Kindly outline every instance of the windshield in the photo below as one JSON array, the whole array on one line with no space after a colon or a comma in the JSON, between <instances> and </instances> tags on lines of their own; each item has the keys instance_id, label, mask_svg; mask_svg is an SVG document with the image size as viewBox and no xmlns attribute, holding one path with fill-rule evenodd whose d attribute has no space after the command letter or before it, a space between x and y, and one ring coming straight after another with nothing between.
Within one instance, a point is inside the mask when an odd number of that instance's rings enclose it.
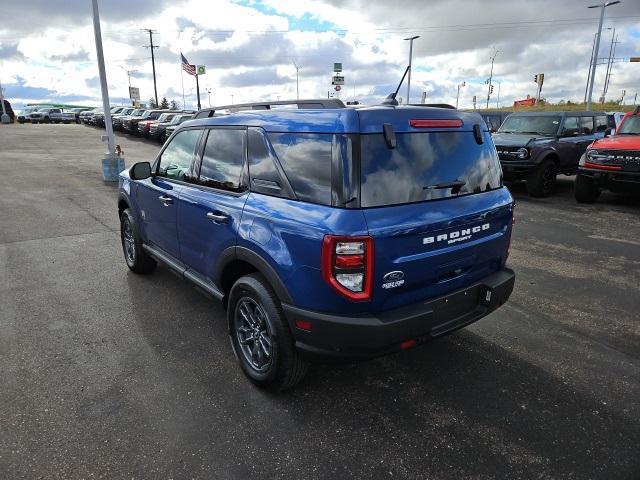
<instances>
[{"instance_id":1,"label":"windshield","mask_svg":"<svg viewBox=\"0 0 640 480\"><path fill-rule=\"evenodd\" d=\"M158 119L158 123L166 122L172 118L174 114L161 114Z\"/></svg>"},{"instance_id":2,"label":"windshield","mask_svg":"<svg viewBox=\"0 0 640 480\"><path fill-rule=\"evenodd\" d=\"M561 121L561 116L535 116L515 115L511 114L504 122L499 129L497 133L519 133L545 135L553 135L557 134Z\"/></svg>"},{"instance_id":3,"label":"windshield","mask_svg":"<svg viewBox=\"0 0 640 480\"><path fill-rule=\"evenodd\" d=\"M395 149L389 149L382 134L361 135L361 207L368 207L409 203L478 193L502 187L502 174L500 165L489 133L484 133L484 142L481 146L477 144L471 132L431 132L429 133L414 133L396 134L397 144Z\"/></svg>"},{"instance_id":4,"label":"windshield","mask_svg":"<svg viewBox=\"0 0 640 480\"><path fill-rule=\"evenodd\" d=\"M636 115L633 115L624 120L617 133L618 134L633 134L637 135L640 134L640 116Z\"/></svg>"},{"instance_id":5,"label":"windshield","mask_svg":"<svg viewBox=\"0 0 640 480\"><path fill-rule=\"evenodd\" d=\"M145 119L147 118L151 115L151 111L146 111L142 114L142 118Z\"/></svg>"},{"instance_id":6,"label":"windshield","mask_svg":"<svg viewBox=\"0 0 640 480\"><path fill-rule=\"evenodd\" d=\"M139 109L138 110L134 110L131 114L131 116L138 116L142 115L145 111L146 110Z\"/></svg>"}]
</instances>

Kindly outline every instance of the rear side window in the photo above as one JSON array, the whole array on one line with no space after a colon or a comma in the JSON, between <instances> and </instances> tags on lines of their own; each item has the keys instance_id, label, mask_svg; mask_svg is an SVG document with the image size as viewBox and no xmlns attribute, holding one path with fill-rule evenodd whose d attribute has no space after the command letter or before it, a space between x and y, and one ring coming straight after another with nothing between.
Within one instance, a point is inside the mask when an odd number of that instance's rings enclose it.
<instances>
[{"instance_id":1,"label":"rear side window","mask_svg":"<svg viewBox=\"0 0 640 480\"><path fill-rule=\"evenodd\" d=\"M484 142L481 146L477 144L471 132L396 133L397 145L395 149L388 149L382 134L361 135L361 207L371 207L425 201L483 192L502 187L502 172L490 135L484 132Z\"/></svg>"},{"instance_id":2,"label":"rear side window","mask_svg":"<svg viewBox=\"0 0 640 480\"><path fill-rule=\"evenodd\" d=\"M562 133L563 136L571 136L579 134L579 128L578 117L566 117L564 123Z\"/></svg>"},{"instance_id":3,"label":"rear side window","mask_svg":"<svg viewBox=\"0 0 640 480\"><path fill-rule=\"evenodd\" d=\"M579 118L580 124L580 133L585 135L589 135L593 134L594 130L594 121L593 117L589 116L584 116Z\"/></svg>"},{"instance_id":4,"label":"rear side window","mask_svg":"<svg viewBox=\"0 0 640 480\"><path fill-rule=\"evenodd\" d=\"M230 129L210 129L208 134L199 174L198 184L209 187L240 193L243 189L241 185L241 179L245 161L246 143L246 134L244 130Z\"/></svg>"},{"instance_id":5,"label":"rear side window","mask_svg":"<svg viewBox=\"0 0 640 480\"><path fill-rule=\"evenodd\" d=\"M180 131L171 141L164 150L160 158L157 175L181 181L190 181L189 177L189 173L194 154L195 148L201 133L200 129Z\"/></svg>"},{"instance_id":6,"label":"rear side window","mask_svg":"<svg viewBox=\"0 0 640 480\"><path fill-rule=\"evenodd\" d=\"M273 158L265 138L261 132L253 129L249 129L248 136L249 174L250 174L251 190L260 193L268 195L287 198L290 197L289 190L284 180L281 176L276 165L277 159Z\"/></svg>"},{"instance_id":7,"label":"rear side window","mask_svg":"<svg viewBox=\"0 0 640 480\"><path fill-rule=\"evenodd\" d=\"M331 166L333 134L293 133L268 133L269 139L287 177L298 199L309 202L326 205L331 205Z\"/></svg>"}]
</instances>

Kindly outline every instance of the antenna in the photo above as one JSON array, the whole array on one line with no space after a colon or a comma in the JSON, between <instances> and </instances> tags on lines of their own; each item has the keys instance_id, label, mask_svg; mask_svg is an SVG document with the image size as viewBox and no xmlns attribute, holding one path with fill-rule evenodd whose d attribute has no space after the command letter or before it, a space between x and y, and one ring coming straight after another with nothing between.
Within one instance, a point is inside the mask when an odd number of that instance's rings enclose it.
<instances>
[{"instance_id":1,"label":"antenna","mask_svg":"<svg viewBox=\"0 0 640 480\"><path fill-rule=\"evenodd\" d=\"M396 98L398 92L401 87L404 80L408 72L409 72L410 66L407 66L395 92L389 94L386 98L382 103L384 105L391 105L396 106L399 104Z\"/></svg>"}]
</instances>

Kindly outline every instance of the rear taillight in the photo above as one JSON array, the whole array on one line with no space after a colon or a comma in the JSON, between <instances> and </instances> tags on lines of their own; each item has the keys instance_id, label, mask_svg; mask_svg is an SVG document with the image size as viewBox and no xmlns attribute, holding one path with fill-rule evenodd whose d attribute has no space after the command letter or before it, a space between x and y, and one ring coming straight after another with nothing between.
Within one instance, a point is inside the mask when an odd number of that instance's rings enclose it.
<instances>
[{"instance_id":1,"label":"rear taillight","mask_svg":"<svg viewBox=\"0 0 640 480\"><path fill-rule=\"evenodd\" d=\"M322 275L329 285L346 298L353 301L365 301L371 299L373 280L374 243L372 238L367 236L355 237L349 237L326 235L323 240L322 251Z\"/></svg>"}]
</instances>

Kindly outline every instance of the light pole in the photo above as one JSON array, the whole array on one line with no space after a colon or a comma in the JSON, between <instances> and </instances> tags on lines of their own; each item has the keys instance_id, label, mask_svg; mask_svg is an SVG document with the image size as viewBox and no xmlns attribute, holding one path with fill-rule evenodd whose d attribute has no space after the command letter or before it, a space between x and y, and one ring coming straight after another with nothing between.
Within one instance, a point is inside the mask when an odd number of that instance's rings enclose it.
<instances>
[{"instance_id":1,"label":"light pole","mask_svg":"<svg viewBox=\"0 0 640 480\"><path fill-rule=\"evenodd\" d=\"M605 8L609 6L621 3L620 0L614 0L616 1L607 2L602 4L589 6L588 9L596 8L600 8L601 10L597 35L592 61L591 78L590 76L589 87L586 109L587 111L591 109L591 105L594 82L598 55L601 36L602 27L604 18Z\"/></svg>"},{"instance_id":2,"label":"light pole","mask_svg":"<svg viewBox=\"0 0 640 480\"><path fill-rule=\"evenodd\" d=\"M1 119L0 118L1 123L6 124L10 123L11 120L9 116L6 112L6 108L4 102L4 97L1 84L0 82L0 102L2 110Z\"/></svg>"},{"instance_id":3,"label":"light pole","mask_svg":"<svg viewBox=\"0 0 640 480\"><path fill-rule=\"evenodd\" d=\"M298 101L299 97L299 66L293 59L292 62L296 70L296 98Z\"/></svg>"},{"instance_id":4,"label":"light pole","mask_svg":"<svg viewBox=\"0 0 640 480\"><path fill-rule=\"evenodd\" d=\"M412 59L412 53L413 41L418 38L420 38L420 36L412 36L414 37L410 37L403 39L406 41L410 41L409 64L408 74L407 89L407 96L405 104L410 104L410 95L411 81Z\"/></svg>"},{"instance_id":5,"label":"light pole","mask_svg":"<svg viewBox=\"0 0 640 480\"><path fill-rule=\"evenodd\" d=\"M500 99L500 94L501 82L498 82L498 87L497 100L496 105L497 109L500 109L499 103Z\"/></svg>"},{"instance_id":6,"label":"light pole","mask_svg":"<svg viewBox=\"0 0 640 480\"><path fill-rule=\"evenodd\" d=\"M233 106L234 102L234 96L235 95L231 94L231 103Z\"/></svg>"},{"instance_id":7,"label":"light pole","mask_svg":"<svg viewBox=\"0 0 640 480\"><path fill-rule=\"evenodd\" d=\"M466 86L466 82L464 80L462 83L458 84L457 88L456 105L456 110L458 107L460 90L461 87L465 87Z\"/></svg>"},{"instance_id":8,"label":"light pole","mask_svg":"<svg viewBox=\"0 0 640 480\"><path fill-rule=\"evenodd\" d=\"M211 93L214 92L210 87L206 89L206 91L208 94L208 100L209 106L211 109ZM215 92L214 94L214 104L215 102Z\"/></svg>"}]
</instances>

